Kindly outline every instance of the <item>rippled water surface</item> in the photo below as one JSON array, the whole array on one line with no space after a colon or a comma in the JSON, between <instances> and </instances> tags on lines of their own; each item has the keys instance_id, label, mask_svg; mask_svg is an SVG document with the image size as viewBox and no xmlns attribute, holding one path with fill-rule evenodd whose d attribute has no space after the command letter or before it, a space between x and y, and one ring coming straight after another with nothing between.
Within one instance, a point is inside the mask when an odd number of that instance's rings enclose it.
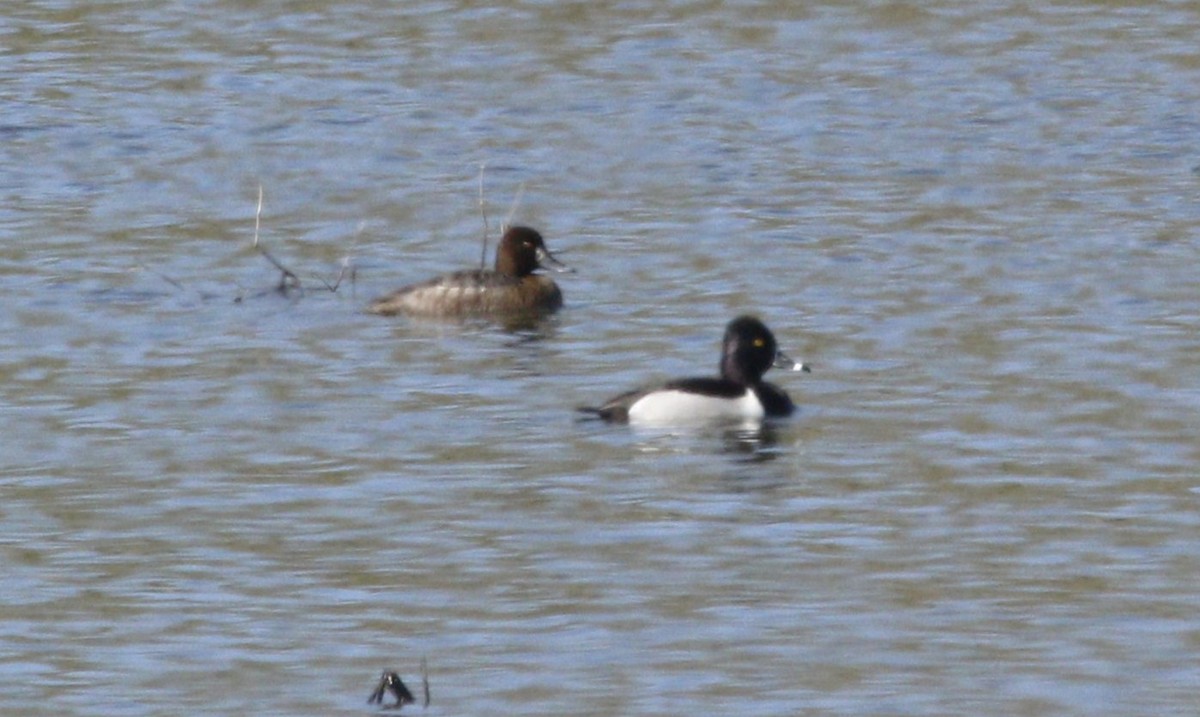
<instances>
[{"instance_id":1,"label":"rippled water surface","mask_svg":"<svg viewBox=\"0 0 1200 717\"><path fill-rule=\"evenodd\" d=\"M397 669L417 691L426 659L435 715L1198 715L1200 675L1200 250L1200 12L1193 3L819 3L123 2L20 2L0 19L0 329L0 710L7 714L361 714L381 669ZM788 352L813 364L813 374L772 374L803 408L795 418L757 433L650 434L577 420L572 409L652 379L714 372L723 324L743 311L764 317ZM553 319L525 328L368 317L361 309L377 293L479 260L479 166L486 163L484 191L492 235L506 216L538 227L579 273L559 277L568 305ZM260 185L262 245L301 277L303 293L273 294L279 273L251 247ZM324 288L344 266L357 270L333 293Z\"/></svg>"}]
</instances>

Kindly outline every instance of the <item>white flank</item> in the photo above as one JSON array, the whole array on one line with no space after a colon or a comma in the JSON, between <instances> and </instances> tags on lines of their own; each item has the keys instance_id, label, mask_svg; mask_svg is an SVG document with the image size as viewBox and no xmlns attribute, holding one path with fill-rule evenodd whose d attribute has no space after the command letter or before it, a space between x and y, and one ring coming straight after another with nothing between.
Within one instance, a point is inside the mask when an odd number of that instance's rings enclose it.
<instances>
[{"instance_id":1,"label":"white flank","mask_svg":"<svg viewBox=\"0 0 1200 717\"><path fill-rule=\"evenodd\" d=\"M761 421L765 416L764 408L753 391L747 390L743 396L735 399L718 398L674 390L654 391L636 402L629 408L629 420L631 424L653 426L690 425L728 421Z\"/></svg>"}]
</instances>

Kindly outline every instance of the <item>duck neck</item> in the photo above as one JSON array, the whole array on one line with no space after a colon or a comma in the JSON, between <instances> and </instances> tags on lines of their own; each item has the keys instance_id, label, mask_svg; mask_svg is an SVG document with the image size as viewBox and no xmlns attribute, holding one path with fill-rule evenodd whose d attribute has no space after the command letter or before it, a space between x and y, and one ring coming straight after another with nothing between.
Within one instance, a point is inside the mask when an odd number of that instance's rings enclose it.
<instances>
[{"instance_id":1,"label":"duck neck","mask_svg":"<svg viewBox=\"0 0 1200 717\"><path fill-rule=\"evenodd\" d=\"M751 387L758 384L761 379L761 374L755 375L744 368L744 364L740 361L736 351L729 351L723 355L720 367L720 375L725 379L747 387Z\"/></svg>"}]
</instances>

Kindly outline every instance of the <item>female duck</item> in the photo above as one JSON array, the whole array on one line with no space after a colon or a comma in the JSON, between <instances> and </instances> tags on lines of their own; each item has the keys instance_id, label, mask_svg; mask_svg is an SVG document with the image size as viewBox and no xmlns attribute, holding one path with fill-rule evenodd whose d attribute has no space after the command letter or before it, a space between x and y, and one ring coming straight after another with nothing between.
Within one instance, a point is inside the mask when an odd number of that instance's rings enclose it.
<instances>
[{"instance_id":1,"label":"female duck","mask_svg":"<svg viewBox=\"0 0 1200 717\"><path fill-rule=\"evenodd\" d=\"M807 365L795 362L779 350L773 334L760 320L749 316L740 316L729 323L724 334L719 378L680 378L654 388L634 390L615 397L599 407L580 409L606 420L644 425L670 425L705 423L723 421L760 421L767 417L789 416L796 408L784 390L762 380L764 373L772 366L795 371L811 371Z\"/></svg>"},{"instance_id":2,"label":"female duck","mask_svg":"<svg viewBox=\"0 0 1200 717\"><path fill-rule=\"evenodd\" d=\"M367 309L371 313L386 315L402 314L437 317L502 316L535 315L553 312L562 306L562 294L555 282L548 277L532 273L548 264L557 271L571 271L549 252L540 233L530 227L516 226L506 231L498 245L494 270L463 270L399 289L375 300Z\"/></svg>"}]
</instances>

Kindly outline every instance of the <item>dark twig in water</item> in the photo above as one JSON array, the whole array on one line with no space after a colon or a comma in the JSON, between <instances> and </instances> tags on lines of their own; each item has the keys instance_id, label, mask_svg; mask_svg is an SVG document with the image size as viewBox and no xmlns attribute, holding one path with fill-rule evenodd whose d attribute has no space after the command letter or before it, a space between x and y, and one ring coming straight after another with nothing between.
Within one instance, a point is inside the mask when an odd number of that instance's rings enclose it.
<instances>
[{"instance_id":1,"label":"dark twig in water","mask_svg":"<svg viewBox=\"0 0 1200 717\"><path fill-rule=\"evenodd\" d=\"M208 300L217 298L216 294L203 291L189 287L182 282L160 271L139 263L137 266L139 270L150 272L179 291L192 291L202 300Z\"/></svg>"},{"instance_id":2,"label":"dark twig in water","mask_svg":"<svg viewBox=\"0 0 1200 717\"><path fill-rule=\"evenodd\" d=\"M358 268L354 260L354 252L357 248L358 239L364 229L364 225L361 222L355 233L354 238L351 244L351 253L343 257L341 261L341 267L337 277L332 285L322 279L322 283L332 292L336 292L342 282L348 275L350 282L352 297L356 286L357 272Z\"/></svg>"},{"instance_id":3,"label":"dark twig in water","mask_svg":"<svg viewBox=\"0 0 1200 717\"><path fill-rule=\"evenodd\" d=\"M397 701L393 704L386 705L384 709L401 709L404 705L414 703L415 699L396 672L384 671L381 676L380 682L369 698L367 703L383 705L385 695L390 691Z\"/></svg>"},{"instance_id":4,"label":"dark twig in water","mask_svg":"<svg viewBox=\"0 0 1200 717\"><path fill-rule=\"evenodd\" d=\"M426 658L422 658L421 663L421 669L423 692L423 707L428 707L431 700Z\"/></svg>"},{"instance_id":5,"label":"dark twig in water","mask_svg":"<svg viewBox=\"0 0 1200 717\"><path fill-rule=\"evenodd\" d=\"M279 284L273 290L285 296L293 289L303 295L304 287L298 275L273 256L260 241L261 212L263 207L263 189L260 184L255 220L255 226L252 247L256 250L276 268L282 273ZM321 277L316 278L329 292L336 292L344 279L348 276L353 287L357 276L357 269L351 257L347 256L343 258L340 271L332 284ZM239 297L234 301L240 301L243 297Z\"/></svg>"},{"instance_id":6,"label":"dark twig in water","mask_svg":"<svg viewBox=\"0 0 1200 717\"><path fill-rule=\"evenodd\" d=\"M252 246L277 269L281 272L280 284L275 289L284 296L293 288L303 294L303 288L300 278L293 272L276 259L259 241L260 220L263 203L263 189L260 184L255 221L255 228Z\"/></svg>"},{"instance_id":7,"label":"dark twig in water","mask_svg":"<svg viewBox=\"0 0 1200 717\"><path fill-rule=\"evenodd\" d=\"M336 293L344 278L348 275L350 279L351 287L355 285L357 274L357 268L350 257L343 258L341 269L332 285L318 276L318 280L331 292Z\"/></svg>"},{"instance_id":8,"label":"dark twig in water","mask_svg":"<svg viewBox=\"0 0 1200 717\"><path fill-rule=\"evenodd\" d=\"M185 291L188 289L182 283L164 273L158 271L142 264L138 264L139 268L145 271L149 271L157 276L161 279L180 291Z\"/></svg>"}]
</instances>

